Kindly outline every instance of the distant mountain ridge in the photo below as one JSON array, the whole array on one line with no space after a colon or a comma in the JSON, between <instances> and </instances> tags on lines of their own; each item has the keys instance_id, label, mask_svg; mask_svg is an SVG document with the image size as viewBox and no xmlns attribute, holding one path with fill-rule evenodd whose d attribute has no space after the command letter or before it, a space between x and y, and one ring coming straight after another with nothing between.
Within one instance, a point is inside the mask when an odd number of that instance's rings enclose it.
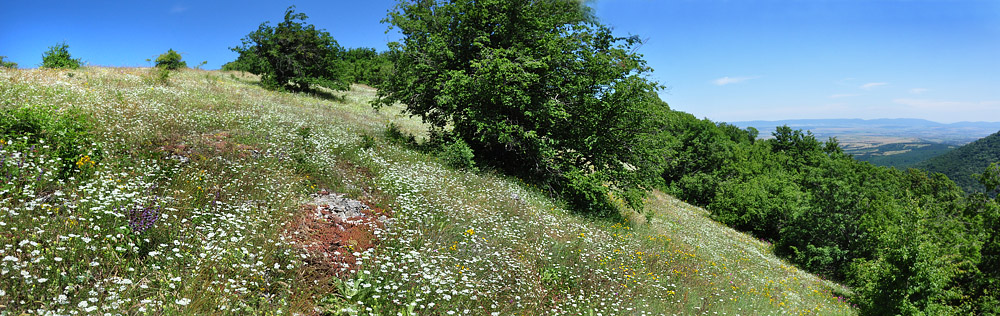
<instances>
[{"instance_id":1,"label":"distant mountain ridge","mask_svg":"<svg viewBox=\"0 0 1000 316\"><path fill-rule=\"evenodd\" d=\"M777 126L787 125L792 128L812 131L819 138L836 137L842 140L852 141L861 138L885 137L915 141L956 145L963 145L994 133L1000 130L1000 122L989 122L981 121L973 122L967 121L951 123L941 123L923 119L905 118L885 119L800 119L767 121L761 120L728 122L741 128L753 127L759 130L762 137L768 137Z\"/></svg>"},{"instance_id":2,"label":"distant mountain ridge","mask_svg":"<svg viewBox=\"0 0 1000 316\"><path fill-rule=\"evenodd\" d=\"M758 120L729 122L729 124L743 127L750 126L764 126L771 125L778 126L787 125L791 127L800 126L844 127L857 126L903 126L907 127L930 126L966 127L981 128L995 128L1000 130L1000 122L976 121L964 121L952 123L941 123L923 119L907 118L884 118L880 119L802 119L780 120Z\"/></svg>"}]
</instances>

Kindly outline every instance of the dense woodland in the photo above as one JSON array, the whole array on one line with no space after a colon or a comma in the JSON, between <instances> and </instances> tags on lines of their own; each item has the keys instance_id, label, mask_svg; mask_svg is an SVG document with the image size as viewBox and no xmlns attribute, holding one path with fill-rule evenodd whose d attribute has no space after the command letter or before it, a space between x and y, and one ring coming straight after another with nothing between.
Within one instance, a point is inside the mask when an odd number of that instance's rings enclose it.
<instances>
[{"instance_id":1,"label":"dense woodland","mask_svg":"<svg viewBox=\"0 0 1000 316\"><path fill-rule=\"evenodd\" d=\"M641 212L644 193L658 188L710 211L716 220L773 243L775 252L806 270L851 286L854 292L850 298L865 314L886 315L999 314L1000 302L1000 203L984 193L968 194L961 189L971 187L972 176L955 176L960 185L940 173L879 167L844 154L835 139L819 141L810 132L781 127L772 132L774 139L758 140L758 131L696 118L689 114L672 110L656 96L661 86L647 77L650 70L636 50L641 43L637 37L617 37L576 1L495 1L403 2L385 20L401 31L404 40L383 53L367 48L345 49L336 44L331 35L304 22L307 16L289 9L277 27L265 23L244 38L238 59L222 68L260 73L264 85L278 90L318 91L317 86L340 89L355 81L379 88L378 106L404 105L408 113L421 117L432 129L430 144L439 144L443 153L457 153L458 166L478 166L519 176L566 200L577 211L598 216L615 216L625 206ZM956 151L927 163L947 172L963 168L962 174L983 173L976 181L996 190L1000 181L999 165L972 164L970 159L986 159L977 152ZM995 148L1000 142L1000 134L980 141Z\"/></svg>"},{"instance_id":2,"label":"dense woodland","mask_svg":"<svg viewBox=\"0 0 1000 316\"><path fill-rule=\"evenodd\" d=\"M978 180L977 175L982 173L985 168L994 162L1000 161L1000 132L998 132L939 156L924 161L914 166L916 168L945 174L964 190L971 193L980 192L987 192L988 187L982 185ZM995 196L996 192L994 191L989 193Z\"/></svg>"},{"instance_id":3,"label":"dense woodland","mask_svg":"<svg viewBox=\"0 0 1000 316\"><path fill-rule=\"evenodd\" d=\"M995 200L981 193L967 194L945 175L913 169L901 170L871 165L844 154L833 138L822 143L809 133L781 126L773 132L774 139L758 140L756 130L742 130L733 126L697 119L686 113L672 112L669 128L673 140L664 177L668 192L691 203L706 207L718 221L775 243L775 252L811 272L843 282L855 290L854 300L865 314L994 314L1000 312L997 295L1000 284L1000 208ZM982 180L995 188L997 163Z\"/></svg>"}]
</instances>

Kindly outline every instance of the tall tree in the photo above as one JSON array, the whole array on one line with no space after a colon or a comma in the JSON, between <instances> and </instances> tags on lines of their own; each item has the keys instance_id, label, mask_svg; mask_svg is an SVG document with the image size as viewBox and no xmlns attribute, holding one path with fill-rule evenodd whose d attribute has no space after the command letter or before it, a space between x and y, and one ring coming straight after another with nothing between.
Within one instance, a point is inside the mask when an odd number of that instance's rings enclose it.
<instances>
[{"instance_id":1,"label":"tall tree","mask_svg":"<svg viewBox=\"0 0 1000 316\"><path fill-rule=\"evenodd\" d=\"M303 13L295 13L293 5L285 11L284 21L273 27L267 22L262 23L259 28L242 39L242 45L231 49L240 54L236 62L248 63L244 65L229 67L248 71L262 76L262 81L266 86L297 91L307 91L314 85L335 89L346 89L347 85L341 77L343 72L339 58L343 50L329 33L304 22L308 17Z\"/></svg>"},{"instance_id":2,"label":"tall tree","mask_svg":"<svg viewBox=\"0 0 1000 316\"><path fill-rule=\"evenodd\" d=\"M644 75L650 70L635 49L640 42L637 37L615 37L607 27L594 22L589 8L574 0L481 1L457 0L453 1L401 1L385 20L400 30L403 36L396 73L379 91L377 106L402 102L409 113L419 116L439 130L450 129L449 133L469 144L477 156L498 166L537 178L559 191L579 209L597 211L612 209L608 195L609 190L635 208L641 204L641 194L657 177L663 155L660 131L667 106L654 93L660 88Z\"/></svg>"}]
</instances>

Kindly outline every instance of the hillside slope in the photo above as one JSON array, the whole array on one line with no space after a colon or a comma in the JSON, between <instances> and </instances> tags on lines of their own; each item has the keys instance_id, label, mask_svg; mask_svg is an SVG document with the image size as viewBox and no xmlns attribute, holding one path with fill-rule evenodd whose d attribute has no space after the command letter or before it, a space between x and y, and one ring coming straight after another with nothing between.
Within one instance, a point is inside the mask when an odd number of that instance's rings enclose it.
<instances>
[{"instance_id":1,"label":"hillside slope","mask_svg":"<svg viewBox=\"0 0 1000 316\"><path fill-rule=\"evenodd\" d=\"M0 108L9 120L36 120L40 137L9 134L0 146L0 170L12 185L1 186L0 268L6 276L0 280L0 309L14 313L85 312L178 314L457 314L492 315L855 314L839 296L848 289L805 273L773 256L770 245L709 220L707 212L655 191L648 200L649 223L641 216L619 222L576 215L539 189L503 175L467 172L444 167L433 154L417 150L386 137L389 124L405 133L421 135L424 126L390 108L376 112L367 104L376 91L357 85L350 91L316 95L280 93L260 89L252 78L233 73L190 70L175 73L166 83L158 82L146 69L88 68L77 70L0 70ZM380 221L361 231L355 222L315 219L308 196L324 189L366 202ZM67 149L52 142L79 136L59 131L74 120L85 120L93 141L77 142L79 155L59 156ZM68 173L52 172L66 165Z\"/></svg>"},{"instance_id":2,"label":"hillside slope","mask_svg":"<svg viewBox=\"0 0 1000 316\"><path fill-rule=\"evenodd\" d=\"M1000 162L1000 131L990 135L915 165L914 168L923 169L929 171L942 173L946 175L967 192L982 192L986 189L978 181L974 175L982 173L992 162Z\"/></svg>"}]
</instances>

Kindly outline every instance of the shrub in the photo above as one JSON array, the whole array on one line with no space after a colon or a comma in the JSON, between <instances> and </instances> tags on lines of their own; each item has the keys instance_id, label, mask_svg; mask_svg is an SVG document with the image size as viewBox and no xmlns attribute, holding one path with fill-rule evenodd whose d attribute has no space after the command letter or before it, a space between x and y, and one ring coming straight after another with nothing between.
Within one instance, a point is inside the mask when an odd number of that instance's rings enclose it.
<instances>
[{"instance_id":1,"label":"shrub","mask_svg":"<svg viewBox=\"0 0 1000 316\"><path fill-rule=\"evenodd\" d=\"M168 84L169 82L170 71L166 68L162 67L158 67L151 71L151 75L155 83L159 84L164 85Z\"/></svg>"},{"instance_id":2,"label":"shrub","mask_svg":"<svg viewBox=\"0 0 1000 316\"><path fill-rule=\"evenodd\" d=\"M73 110L61 112L56 112L52 107L30 107L27 106L0 111L0 140L4 140L0 146L14 146L18 148L50 151L49 156L58 158L62 163L58 172L62 178L66 176L75 169L79 169L96 164L100 159L100 151L93 147L93 139L90 132L89 123L84 116Z\"/></svg>"},{"instance_id":3,"label":"shrub","mask_svg":"<svg viewBox=\"0 0 1000 316\"><path fill-rule=\"evenodd\" d=\"M0 68L9 68L13 69L18 67L17 63L9 61L5 61L6 56L0 56Z\"/></svg>"},{"instance_id":4,"label":"shrub","mask_svg":"<svg viewBox=\"0 0 1000 316\"><path fill-rule=\"evenodd\" d=\"M295 13L292 6L286 10L284 21L273 27L267 22L262 23L259 28L242 39L242 45L231 49L241 55L237 60L238 64L229 66L223 69L242 70L263 76L261 80L265 86L276 89L288 89L294 91L308 91L313 85L342 90L347 88L345 81L341 78L343 73L339 59L342 49L329 33L305 22L307 16L302 13Z\"/></svg>"},{"instance_id":5,"label":"shrub","mask_svg":"<svg viewBox=\"0 0 1000 316\"><path fill-rule=\"evenodd\" d=\"M186 62L182 61L181 55L175 51L170 49L165 53L161 54L155 61L156 63L156 67L171 70L175 70L188 67L187 66Z\"/></svg>"},{"instance_id":6,"label":"shrub","mask_svg":"<svg viewBox=\"0 0 1000 316\"><path fill-rule=\"evenodd\" d=\"M375 86L383 83L393 70L394 66L391 59L391 55L387 52L383 53L376 52L374 48L353 48L344 52L342 60L344 64L345 78L351 82Z\"/></svg>"},{"instance_id":7,"label":"shrub","mask_svg":"<svg viewBox=\"0 0 1000 316\"><path fill-rule=\"evenodd\" d=\"M55 68L76 69L80 67L81 63L80 59L73 59L68 51L68 44L62 43L49 47L49 50L44 53L42 59L43 57L42 68Z\"/></svg>"},{"instance_id":8,"label":"shrub","mask_svg":"<svg viewBox=\"0 0 1000 316\"><path fill-rule=\"evenodd\" d=\"M476 170L474 160L474 155L473 151L469 145L460 139L456 139L456 140L445 145L441 153L441 157L446 164L455 168L471 170Z\"/></svg>"}]
</instances>

